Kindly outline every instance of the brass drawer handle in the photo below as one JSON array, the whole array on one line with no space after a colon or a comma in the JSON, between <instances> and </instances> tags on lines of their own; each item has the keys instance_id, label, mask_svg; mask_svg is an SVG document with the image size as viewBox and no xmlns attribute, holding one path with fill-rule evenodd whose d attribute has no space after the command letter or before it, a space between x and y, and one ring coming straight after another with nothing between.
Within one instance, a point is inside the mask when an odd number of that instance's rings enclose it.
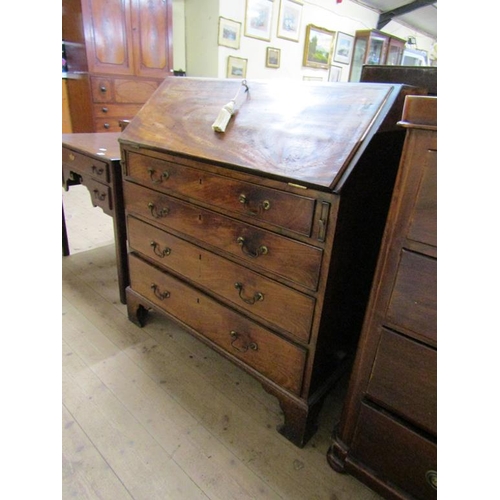
<instances>
[{"instance_id":1,"label":"brass drawer handle","mask_svg":"<svg viewBox=\"0 0 500 500\"><path fill-rule=\"evenodd\" d=\"M155 295L158 299L163 300L170 297L170 292L167 291L161 292L157 284L152 283L151 285L151 289L152 289Z\"/></svg>"},{"instance_id":2,"label":"brass drawer handle","mask_svg":"<svg viewBox=\"0 0 500 500\"><path fill-rule=\"evenodd\" d=\"M94 195L94 198L100 201L104 201L106 198L106 193L100 193L98 189L94 189L93 191Z\"/></svg>"},{"instance_id":3,"label":"brass drawer handle","mask_svg":"<svg viewBox=\"0 0 500 500\"><path fill-rule=\"evenodd\" d=\"M168 180L168 179L170 175L168 171L163 171L161 175L155 179L154 175L156 171L152 168L148 168L148 172L150 177L151 182L154 184L161 184L164 180Z\"/></svg>"},{"instance_id":4,"label":"brass drawer handle","mask_svg":"<svg viewBox=\"0 0 500 500\"><path fill-rule=\"evenodd\" d=\"M433 489L437 490L437 472L433 470L430 470L426 472L426 478L427 482Z\"/></svg>"},{"instance_id":5,"label":"brass drawer handle","mask_svg":"<svg viewBox=\"0 0 500 500\"><path fill-rule=\"evenodd\" d=\"M247 352L249 348L250 349L256 351L258 350L258 346L257 343L253 342L247 343L242 342L240 346L236 345L236 343L240 337L240 334L233 330L231 332L230 330L230 335L233 340L231 342L231 346L236 350L242 353L243 353Z\"/></svg>"},{"instance_id":6,"label":"brass drawer handle","mask_svg":"<svg viewBox=\"0 0 500 500\"><path fill-rule=\"evenodd\" d=\"M241 246L242 252L246 255L250 257L255 258L259 257L260 255L264 255L268 253L268 249L265 245L261 245L256 251L252 251L246 248L245 243L245 239L241 236L237 238L237 243Z\"/></svg>"},{"instance_id":7,"label":"brass drawer handle","mask_svg":"<svg viewBox=\"0 0 500 500\"><path fill-rule=\"evenodd\" d=\"M244 205L248 206L249 212L254 215L258 214L262 210L266 211L270 209L271 205L269 201L267 200L262 201L262 202L257 205L257 210L254 210L250 208L248 199L247 198L245 194L240 194L239 197L239 202Z\"/></svg>"},{"instance_id":8,"label":"brass drawer handle","mask_svg":"<svg viewBox=\"0 0 500 500\"><path fill-rule=\"evenodd\" d=\"M93 165L92 168L92 172L95 174L100 176L101 175L104 173L104 168L101 167L99 168Z\"/></svg>"},{"instance_id":9,"label":"brass drawer handle","mask_svg":"<svg viewBox=\"0 0 500 500\"><path fill-rule=\"evenodd\" d=\"M159 249L160 245L154 241L150 241L150 245L153 249L153 251L158 257L163 258L170 255L171 251L170 247L165 247L163 250Z\"/></svg>"},{"instance_id":10,"label":"brass drawer handle","mask_svg":"<svg viewBox=\"0 0 500 500\"><path fill-rule=\"evenodd\" d=\"M264 299L264 295L260 292L256 292L252 298L244 298L243 293L244 286L241 282L236 282L234 286L238 291L239 289L239 296L244 302L249 304L252 305L256 302L265 300Z\"/></svg>"},{"instance_id":11,"label":"brass drawer handle","mask_svg":"<svg viewBox=\"0 0 500 500\"><path fill-rule=\"evenodd\" d=\"M155 203L149 202L148 207L150 211L152 216L156 218L161 218L167 216L169 213L169 209L165 207L159 210L157 210L154 204Z\"/></svg>"}]
</instances>

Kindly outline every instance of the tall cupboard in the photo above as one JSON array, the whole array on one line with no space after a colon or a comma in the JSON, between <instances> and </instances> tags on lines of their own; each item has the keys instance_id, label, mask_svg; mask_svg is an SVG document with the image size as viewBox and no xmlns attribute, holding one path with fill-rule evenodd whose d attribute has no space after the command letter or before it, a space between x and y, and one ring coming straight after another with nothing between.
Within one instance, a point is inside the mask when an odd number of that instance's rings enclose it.
<instances>
[{"instance_id":1,"label":"tall cupboard","mask_svg":"<svg viewBox=\"0 0 500 500\"><path fill-rule=\"evenodd\" d=\"M66 50L68 68L67 83L69 103L73 132L120 132L119 121L132 118L166 77L173 75L172 36L172 0L63 0L62 32Z\"/></svg>"}]
</instances>

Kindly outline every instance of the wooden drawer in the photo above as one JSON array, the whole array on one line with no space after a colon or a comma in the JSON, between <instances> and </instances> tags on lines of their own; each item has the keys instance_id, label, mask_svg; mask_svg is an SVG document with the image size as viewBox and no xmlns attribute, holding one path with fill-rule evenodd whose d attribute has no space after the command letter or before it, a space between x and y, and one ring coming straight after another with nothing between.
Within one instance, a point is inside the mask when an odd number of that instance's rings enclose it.
<instances>
[{"instance_id":1,"label":"wooden drawer","mask_svg":"<svg viewBox=\"0 0 500 500\"><path fill-rule=\"evenodd\" d=\"M403 332L429 342L435 346L437 342L437 263L436 259L402 249L398 269L386 316L387 323L395 326Z\"/></svg>"},{"instance_id":2,"label":"wooden drawer","mask_svg":"<svg viewBox=\"0 0 500 500\"><path fill-rule=\"evenodd\" d=\"M120 117L110 117L106 118L100 118L94 120L94 124L95 132L121 132L120 121ZM127 118L126 116L122 118Z\"/></svg>"},{"instance_id":3,"label":"wooden drawer","mask_svg":"<svg viewBox=\"0 0 500 500\"><path fill-rule=\"evenodd\" d=\"M114 98L113 91L113 80L109 78L91 77L91 83L92 99L94 103L106 103L113 102Z\"/></svg>"},{"instance_id":4,"label":"wooden drawer","mask_svg":"<svg viewBox=\"0 0 500 500\"><path fill-rule=\"evenodd\" d=\"M124 182L124 192L126 209L129 214L136 214L169 228L173 229L230 254L254 268L265 270L313 290L317 287L321 265L322 250L222 215L181 201L160 193L129 182Z\"/></svg>"},{"instance_id":5,"label":"wooden drawer","mask_svg":"<svg viewBox=\"0 0 500 500\"><path fill-rule=\"evenodd\" d=\"M437 498L437 490L430 486L434 478L437 485L437 448L436 444L413 431L385 414L374 409L366 404L362 404L358 422L350 451L350 455L376 473L377 478L384 482L391 483L400 488L406 493L418 499L424 500Z\"/></svg>"},{"instance_id":6,"label":"wooden drawer","mask_svg":"<svg viewBox=\"0 0 500 500\"><path fill-rule=\"evenodd\" d=\"M115 78L114 81L114 99L116 103L135 103L142 104L147 101L158 87L159 83L159 80L141 80L137 79Z\"/></svg>"},{"instance_id":7,"label":"wooden drawer","mask_svg":"<svg viewBox=\"0 0 500 500\"><path fill-rule=\"evenodd\" d=\"M140 154L128 152L126 164L127 175L141 184L172 193L177 193L192 198L221 209L248 216L308 236L310 235L314 216L315 199L232 179L158 158Z\"/></svg>"},{"instance_id":8,"label":"wooden drawer","mask_svg":"<svg viewBox=\"0 0 500 500\"><path fill-rule=\"evenodd\" d=\"M127 222L129 242L131 249L139 252L162 265L180 274L230 301L254 315L271 323L280 329L288 336L292 335L303 342L309 341L315 303L315 299L269 279L246 268L196 246L135 218L129 216Z\"/></svg>"},{"instance_id":9,"label":"wooden drawer","mask_svg":"<svg viewBox=\"0 0 500 500\"><path fill-rule=\"evenodd\" d=\"M432 434L437 434L437 352L433 349L404 337L396 333L383 329L366 394L380 405L400 415L410 422Z\"/></svg>"},{"instance_id":10,"label":"wooden drawer","mask_svg":"<svg viewBox=\"0 0 500 500\"><path fill-rule=\"evenodd\" d=\"M219 303L174 277L146 263L133 254L129 256L131 288L168 313L214 343L232 356L281 386L297 394L300 392L306 355L306 351L290 343Z\"/></svg>"},{"instance_id":11,"label":"wooden drawer","mask_svg":"<svg viewBox=\"0 0 500 500\"><path fill-rule=\"evenodd\" d=\"M101 104L93 104L94 113L94 117L99 118L107 118L112 117L116 118L127 117L130 119L134 117L138 112L142 106L141 104L112 104L105 103Z\"/></svg>"},{"instance_id":12,"label":"wooden drawer","mask_svg":"<svg viewBox=\"0 0 500 500\"><path fill-rule=\"evenodd\" d=\"M82 177L82 182L88 189L90 193L91 199L93 205L102 208L103 211L109 215L113 216L113 209L111 195L111 190L109 186L94 180L94 179L86 177Z\"/></svg>"},{"instance_id":13,"label":"wooden drawer","mask_svg":"<svg viewBox=\"0 0 500 500\"><path fill-rule=\"evenodd\" d=\"M408 234L408 238L437 247L437 151L429 150L425 152L424 160L425 164L423 168L421 180L415 202L410 219L410 226Z\"/></svg>"},{"instance_id":14,"label":"wooden drawer","mask_svg":"<svg viewBox=\"0 0 500 500\"><path fill-rule=\"evenodd\" d=\"M89 157L88 155L84 155L70 149L63 147L62 150L62 163L72 170L76 172L89 175L104 182L110 182L110 175L108 163Z\"/></svg>"}]
</instances>

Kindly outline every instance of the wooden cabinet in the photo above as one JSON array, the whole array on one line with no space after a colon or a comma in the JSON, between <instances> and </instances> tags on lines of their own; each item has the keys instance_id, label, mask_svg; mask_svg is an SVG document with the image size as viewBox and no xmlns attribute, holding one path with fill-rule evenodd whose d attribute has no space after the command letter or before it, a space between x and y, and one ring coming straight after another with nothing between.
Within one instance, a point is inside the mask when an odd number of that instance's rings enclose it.
<instances>
[{"instance_id":1,"label":"wooden cabinet","mask_svg":"<svg viewBox=\"0 0 500 500\"><path fill-rule=\"evenodd\" d=\"M400 65L406 41L401 39L377 30L360 30L356 31L354 43L353 56L351 64L349 80L353 82L359 82L363 65Z\"/></svg>"},{"instance_id":2,"label":"wooden cabinet","mask_svg":"<svg viewBox=\"0 0 500 500\"><path fill-rule=\"evenodd\" d=\"M119 121L132 118L166 77L173 75L172 46L172 0L63 0L63 37L66 43L66 51L68 62L68 79L79 80L80 84L72 83L69 97L71 109L72 101L79 101L79 107L71 113L74 132L120 132Z\"/></svg>"},{"instance_id":3,"label":"wooden cabinet","mask_svg":"<svg viewBox=\"0 0 500 500\"><path fill-rule=\"evenodd\" d=\"M437 319L436 315L437 243L437 201L436 196L437 174L437 97L407 96L400 126L407 128L407 136L376 272L374 282L341 420L328 453L329 462L335 470L349 472L388 498L401 499L413 498L432 499L437 497Z\"/></svg>"},{"instance_id":4,"label":"wooden cabinet","mask_svg":"<svg viewBox=\"0 0 500 500\"><path fill-rule=\"evenodd\" d=\"M407 88L401 85L365 84L312 85L303 82L287 83L286 92L273 82L251 82L224 134L211 129L222 106L237 93L241 82L225 79L172 78L166 80L120 135L125 203L129 241L130 285L126 290L129 320L143 326L148 310L175 320L202 341L257 378L267 391L278 398L285 416L280 432L297 446L303 446L315 430L317 416L328 389L349 366L358 339L405 133L388 118L393 110L401 110Z\"/></svg>"}]
</instances>

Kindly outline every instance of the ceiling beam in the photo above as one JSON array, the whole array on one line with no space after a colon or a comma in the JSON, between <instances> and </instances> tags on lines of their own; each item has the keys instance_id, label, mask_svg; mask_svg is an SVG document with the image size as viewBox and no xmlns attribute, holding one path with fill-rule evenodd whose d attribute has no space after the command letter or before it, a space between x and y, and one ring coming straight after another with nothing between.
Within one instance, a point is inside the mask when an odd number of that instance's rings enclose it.
<instances>
[{"instance_id":1,"label":"ceiling beam","mask_svg":"<svg viewBox=\"0 0 500 500\"><path fill-rule=\"evenodd\" d=\"M378 20L377 29L381 29L390 22L394 18L411 12L422 7L429 6L427 5L437 4L437 0L415 0L400 7L381 13Z\"/></svg>"}]
</instances>

